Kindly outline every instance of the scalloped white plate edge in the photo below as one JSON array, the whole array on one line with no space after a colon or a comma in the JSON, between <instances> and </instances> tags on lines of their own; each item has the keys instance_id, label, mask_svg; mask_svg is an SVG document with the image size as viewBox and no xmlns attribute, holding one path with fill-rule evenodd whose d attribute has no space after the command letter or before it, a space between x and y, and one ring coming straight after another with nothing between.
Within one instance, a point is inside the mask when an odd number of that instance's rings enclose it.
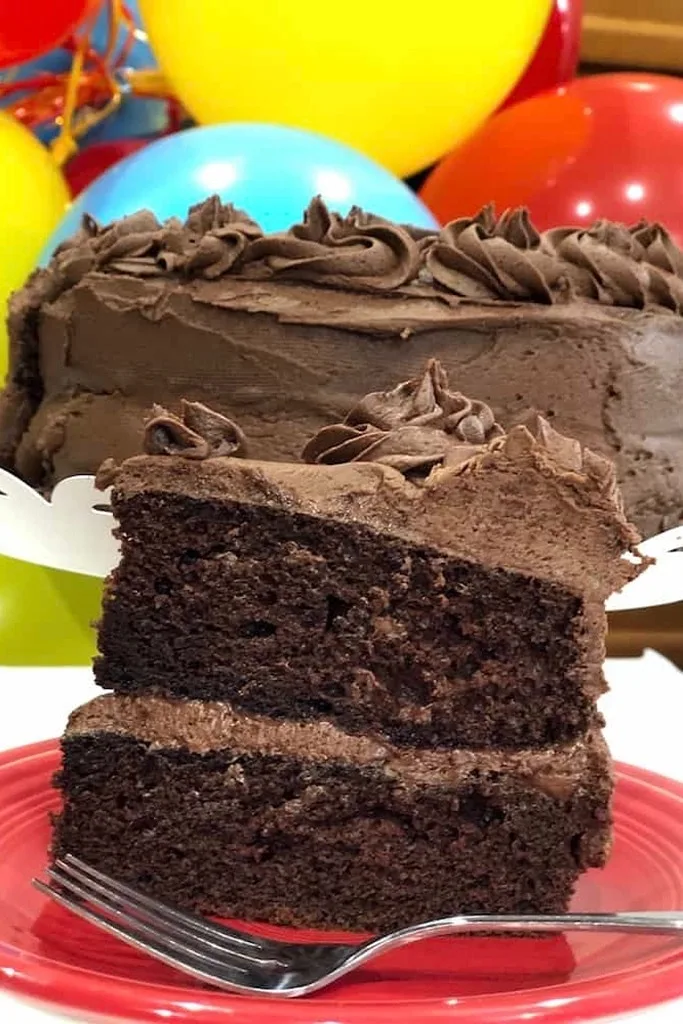
<instances>
[{"instance_id":1,"label":"scalloped white plate edge","mask_svg":"<svg viewBox=\"0 0 683 1024\"><path fill-rule=\"evenodd\" d=\"M0 554L17 559L51 568L104 578L118 562L119 546L112 533L113 515L106 509L110 493L97 490L92 476L75 476L64 480L55 487L49 500L9 472L0 469Z\"/></svg>"},{"instance_id":2,"label":"scalloped white plate edge","mask_svg":"<svg viewBox=\"0 0 683 1024\"><path fill-rule=\"evenodd\" d=\"M9 472L0 469L0 555L52 568L100 578L106 577L119 561L119 545L112 533L114 521L112 514L106 509L110 494L96 489L93 476L81 475L63 480L55 487L49 500ZM607 601L607 611L620 611L664 605L683 600L683 525L652 537L640 544L641 553L657 558L657 563Z\"/></svg>"}]
</instances>

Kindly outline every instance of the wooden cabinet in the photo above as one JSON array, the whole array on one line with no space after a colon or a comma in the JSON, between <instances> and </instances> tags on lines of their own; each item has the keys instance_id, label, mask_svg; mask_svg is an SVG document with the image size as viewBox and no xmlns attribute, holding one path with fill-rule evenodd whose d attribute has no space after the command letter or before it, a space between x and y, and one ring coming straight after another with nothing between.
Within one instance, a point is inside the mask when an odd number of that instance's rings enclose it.
<instances>
[{"instance_id":1,"label":"wooden cabinet","mask_svg":"<svg viewBox=\"0 0 683 1024\"><path fill-rule=\"evenodd\" d=\"M683 603L629 612L614 613L609 616L608 655L614 657L638 657L646 647L656 650L683 669Z\"/></svg>"},{"instance_id":2,"label":"wooden cabinet","mask_svg":"<svg viewBox=\"0 0 683 1024\"><path fill-rule=\"evenodd\" d=\"M683 0L584 0L584 12L581 60L588 71L607 70L612 67L683 73ZM651 609L609 615L608 653L612 656L639 656L647 646L657 650L683 668L683 603Z\"/></svg>"},{"instance_id":3,"label":"wooden cabinet","mask_svg":"<svg viewBox=\"0 0 683 1024\"><path fill-rule=\"evenodd\" d=\"M683 71L683 0L584 0L584 17L582 51L582 60L587 63L675 71Z\"/></svg>"}]
</instances>

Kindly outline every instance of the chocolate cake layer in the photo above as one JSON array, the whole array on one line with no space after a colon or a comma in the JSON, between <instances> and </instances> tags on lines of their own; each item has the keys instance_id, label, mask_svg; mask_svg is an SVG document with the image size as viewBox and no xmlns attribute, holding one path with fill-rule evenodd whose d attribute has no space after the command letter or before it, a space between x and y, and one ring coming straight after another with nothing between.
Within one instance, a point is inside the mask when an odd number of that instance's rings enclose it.
<instances>
[{"instance_id":1,"label":"chocolate cake layer","mask_svg":"<svg viewBox=\"0 0 683 1024\"><path fill-rule=\"evenodd\" d=\"M120 515L124 530L135 520L136 538L106 591L94 673L100 686L122 693L153 692L182 697L233 701L237 706L281 718L331 718L360 733L369 727L403 743L490 746L540 745L580 734L595 717L594 698L602 688L601 653L592 641L592 621L578 597L558 586L501 570L490 570L432 549L405 544L362 527L242 505L224 506L218 511L204 503L139 496Z\"/></svg>"},{"instance_id":2,"label":"chocolate cake layer","mask_svg":"<svg viewBox=\"0 0 683 1024\"><path fill-rule=\"evenodd\" d=\"M611 783L608 754L598 733L592 733L569 746L538 752L496 753L402 751L375 740L348 737L328 725L269 724L264 720L242 719L228 709L105 696L74 713L63 742L64 764L58 779L66 804L57 826L52 854L74 853L99 868L171 903L204 913L312 927L381 932L426 919L461 912L559 912L565 909L580 871L604 862L608 843Z\"/></svg>"},{"instance_id":3,"label":"chocolate cake layer","mask_svg":"<svg viewBox=\"0 0 683 1024\"><path fill-rule=\"evenodd\" d=\"M483 216L447 227L439 237L416 239L405 229L360 216L326 221L318 209L291 232L263 238L235 212L206 203L186 224L159 225L146 213L98 232L93 224L13 298L10 320L11 348L8 384L0 403L0 463L46 490L62 477L95 470L105 457L125 458L140 450L144 420L155 401L177 410L181 398L200 400L237 419L251 439L254 458L291 460L320 426L337 421L364 392L414 375L429 355L440 358L458 388L490 402L498 419L511 426L536 409L559 429L615 460L629 516L646 536L677 523L683 515L683 340L681 252L657 225L630 231L613 224L538 235L520 213L497 224Z\"/></svg>"}]
</instances>

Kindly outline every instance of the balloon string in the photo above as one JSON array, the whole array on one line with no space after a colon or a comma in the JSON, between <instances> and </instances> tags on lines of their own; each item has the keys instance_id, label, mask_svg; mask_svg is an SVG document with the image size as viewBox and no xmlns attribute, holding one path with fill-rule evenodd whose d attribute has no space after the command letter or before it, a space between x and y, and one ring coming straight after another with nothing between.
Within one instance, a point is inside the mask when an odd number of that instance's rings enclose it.
<instances>
[{"instance_id":1,"label":"balloon string","mask_svg":"<svg viewBox=\"0 0 683 1024\"><path fill-rule=\"evenodd\" d=\"M138 31L133 15L123 0L108 0L108 29L107 44L104 57L107 63L113 61L119 67L123 65L133 47ZM114 59L119 33L121 27L125 28L126 32L118 53Z\"/></svg>"},{"instance_id":2,"label":"balloon string","mask_svg":"<svg viewBox=\"0 0 683 1024\"><path fill-rule=\"evenodd\" d=\"M118 31L122 18L122 5L120 0L112 0L108 5L107 19L108 23L107 43L105 53L105 60L109 62L112 58L115 50Z\"/></svg>"},{"instance_id":3,"label":"balloon string","mask_svg":"<svg viewBox=\"0 0 683 1024\"><path fill-rule=\"evenodd\" d=\"M80 45L74 56L71 69L67 82L64 103L64 112L61 118L61 128L59 134L50 147L54 158L59 166L67 161L77 150L78 146L73 134L74 120L78 97L78 92L84 61L85 45Z\"/></svg>"},{"instance_id":4,"label":"balloon string","mask_svg":"<svg viewBox=\"0 0 683 1024\"><path fill-rule=\"evenodd\" d=\"M167 80L163 74L155 69L130 69L124 76L137 97L168 98L169 94Z\"/></svg>"},{"instance_id":5,"label":"balloon string","mask_svg":"<svg viewBox=\"0 0 683 1024\"><path fill-rule=\"evenodd\" d=\"M129 69L124 65L136 40L141 34L124 0L103 0L107 10L107 34L104 52L99 52L92 46L91 38L95 22L103 7L99 5L79 35L67 41L64 46L73 52L71 68L64 73L42 73L23 80L0 81L0 98L20 92L24 95L10 103L9 108L20 121L30 129L51 121L59 127L59 133L49 147L55 160L60 166L77 151L79 139L112 114L120 106L125 92L137 97L164 100L168 103L168 131L177 130L182 120L181 108L162 73L155 69Z\"/></svg>"}]
</instances>

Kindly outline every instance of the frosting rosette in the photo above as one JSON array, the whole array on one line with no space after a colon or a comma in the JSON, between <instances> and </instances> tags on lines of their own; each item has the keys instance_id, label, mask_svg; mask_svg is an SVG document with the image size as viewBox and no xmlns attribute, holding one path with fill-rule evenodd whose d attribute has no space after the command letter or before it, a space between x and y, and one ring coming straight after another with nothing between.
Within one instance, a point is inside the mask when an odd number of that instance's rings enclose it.
<instances>
[{"instance_id":1,"label":"frosting rosette","mask_svg":"<svg viewBox=\"0 0 683 1024\"><path fill-rule=\"evenodd\" d=\"M425 250L425 267L437 283L454 294L472 300L494 300L552 302L554 291L567 289L568 283L562 279L562 270L553 254L544 249L540 234L535 230L524 208L511 211L496 219L492 206L486 206L475 218L462 218L449 223Z\"/></svg>"},{"instance_id":2,"label":"frosting rosette","mask_svg":"<svg viewBox=\"0 0 683 1024\"><path fill-rule=\"evenodd\" d=\"M520 208L508 211L498 218L489 205L473 218L461 218L450 223L431 241L423 243L425 268L435 282L449 292L470 300L530 301L551 304L578 298L615 306L642 308L661 306L679 313L683 312L683 254L661 225L642 222L630 228L602 220L588 228L560 227L540 233L535 229L526 210Z\"/></svg>"},{"instance_id":3,"label":"frosting rosette","mask_svg":"<svg viewBox=\"0 0 683 1024\"><path fill-rule=\"evenodd\" d=\"M326 283L337 286L352 286L385 292L400 287L416 277L420 266L420 249L417 241L407 229L353 207L346 217L330 211L318 196L309 205L302 223L294 226L288 231L264 236L250 245L245 257L246 271L249 275L273 276L302 281Z\"/></svg>"},{"instance_id":4,"label":"frosting rosette","mask_svg":"<svg viewBox=\"0 0 683 1024\"><path fill-rule=\"evenodd\" d=\"M576 299L614 307L666 308L683 316L683 253L660 224L643 222L630 227L601 220L589 227L560 227L539 233L524 208L512 209L497 217L492 206L484 207L475 217L459 218L435 233L398 225L354 207L344 216L329 209L319 196L311 201L302 221L286 231L265 235L247 214L214 196L191 208L184 222L174 217L161 224L150 211L140 211L102 228L87 214L78 233L58 247L46 272L50 281L41 288L50 298L75 285L90 272L118 273L140 278L172 275L211 280L233 275L260 281L272 279L383 293L405 289L421 292L425 285L472 302L529 302L549 305Z\"/></svg>"},{"instance_id":5,"label":"frosting rosette","mask_svg":"<svg viewBox=\"0 0 683 1024\"><path fill-rule=\"evenodd\" d=\"M184 399L181 403L181 414L179 418L158 405L154 407L152 418L145 424L143 447L145 454L178 456L189 459L203 459L228 456L245 457L247 448L245 435L233 421L199 402L189 402Z\"/></svg>"},{"instance_id":6,"label":"frosting rosette","mask_svg":"<svg viewBox=\"0 0 683 1024\"><path fill-rule=\"evenodd\" d=\"M217 196L213 196L190 208L185 223L174 217L161 224L151 211L142 211L123 218L110 225L100 227L92 217L85 215L79 232L60 246L53 257L53 267L67 285L74 285L91 270L105 270L141 277L159 276L174 272L213 279L229 272L242 256L249 243L261 236L261 229L247 215L230 204L223 204Z\"/></svg>"},{"instance_id":7,"label":"frosting rosette","mask_svg":"<svg viewBox=\"0 0 683 1024\"><path fill-rule=\"evenodd\" d=\"M447 374L439 362L431 359L420 377L400 384L390 391L369 393L353 408L343 422L322 428L307 444L302 455L304 462L327 465L352 462L371 461L390 466L406 474L426 474L437 464L465 461L504 433L488 405L450 390Z\"/></svg>"}]
</instances>

